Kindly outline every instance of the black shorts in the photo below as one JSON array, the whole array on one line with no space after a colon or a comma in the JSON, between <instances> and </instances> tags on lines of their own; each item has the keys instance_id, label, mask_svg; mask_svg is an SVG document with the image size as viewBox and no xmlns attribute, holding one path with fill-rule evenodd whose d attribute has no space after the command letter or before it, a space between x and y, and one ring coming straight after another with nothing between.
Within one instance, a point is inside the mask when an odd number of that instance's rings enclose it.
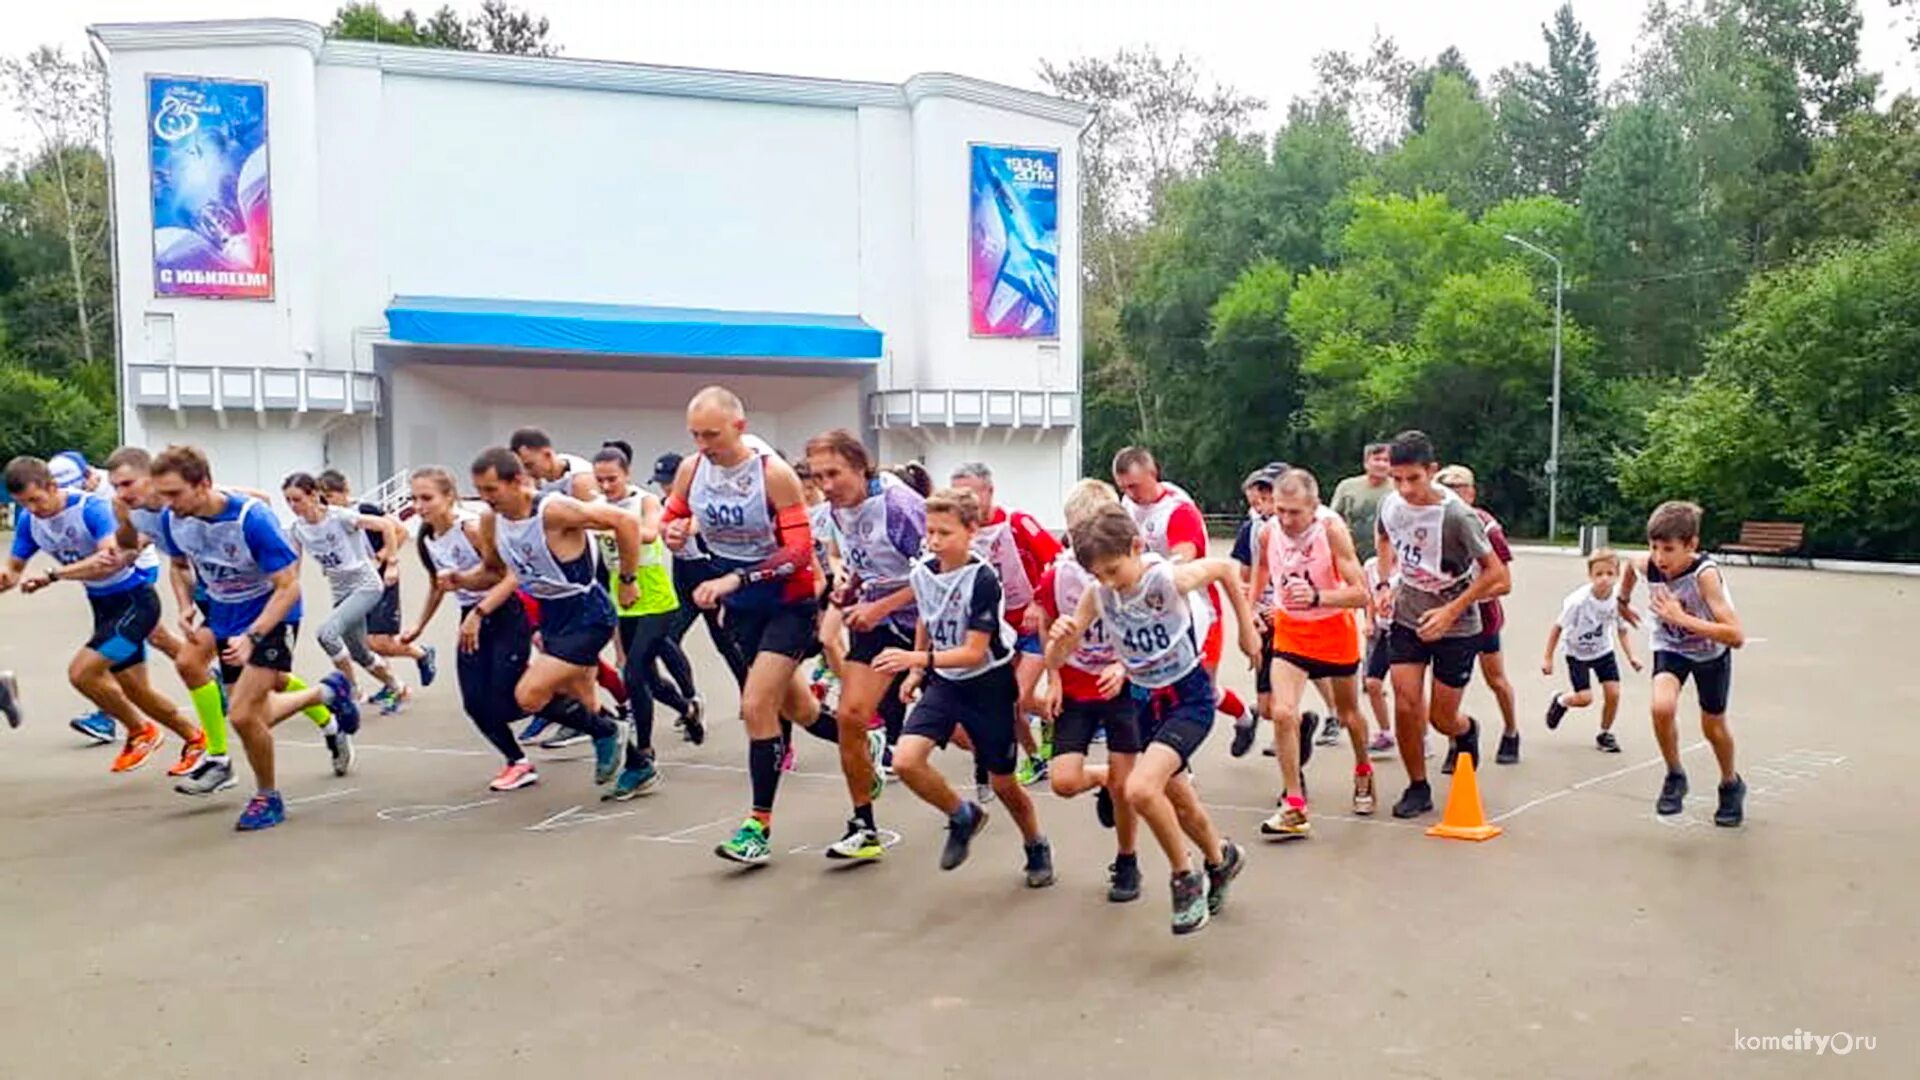
<instances>
[{"instance_id":1,"label":"black shorts","mask_svg":"<svg viewBox=\"0 0 1920 1080\"><path fill-rule=\"evenodd\" d=\"M868 631L849 630L849 646L847 658L850 662L869 665L887 648L913 650L915 639L889 620Z\"/></svg>"},{"instance_id":2,"label":"black shorts","mask_svg":"<svg viewBox=\"0 0 1920 1080\"><path fill-rule=\"evenodd\" d=\"M1724 715L1728 708L1731 685L1731 650L1724 651L1720 656L1711 660L1698 661L1670 651L1655 650L1654 655L1654 675L1673 674L1683 687L1690 677L1694 679L1700 711L1707 715Z\"/></svg>"},{"instance_id":3,"label":"black shorts","mask_svg":"<svg viewBox=\"0 0 1920 1080\"><path fill-rule=\"evenodd\" d=\"M401 602L398 583L385 587L381 600L365 617L366 634L374 636L397 636L401 631Z\"/></svg>"},{"instance_id":4,"label":"black shorts","mask_svg":"<svg viewBox=\"0 0 1920 1080\"><path fill-rule=\"evenodd\" d=\"M1115 698L1102 700L1063 699L1061 712L1054 726L1053 748L1055 754L1084 754L1089 750L1094 732L1104 728L1109 753L1138 754L1143 748L1136 708L1129 690L1125 686Z\"/></svg>"},{"instance_id":5,"label":"black shorts","mask_svg":"<svg viewBox=\"0 0 1920 1080\"><path fill-rule=\"evenodd\" d=\"M1306 673L1309 680L1349 677L1353 676L1359 669L1359 660L1343 663L1334 663L1289 652L1273 652L1272 662L1284 662Z\"/></svg>"},{"instance_id":6,"label":"black shorts","mask_svg":"<svg viewBox=\"0 0 1920 1080\"><path fill-rule=\"evenodd\" d=\"M1204 668L1197 665L1194 671L1168 687L1153 689L1133 687L1132 692L1143 749L1155 743L1166 745L1177 753L1184 767L1210 733L1217 707L1214 683Z\"/></svg>"},{"instance_id":7,"label":"black shorts","mask_svg":"<svg viewBox=\"0 0 1920 1080\"><path fill-rule=\"evenodd\" d=\"M1603 684L1620 682L1620 675L1616 653L1609 652L1598 658L1587 662L1568 655L1567 660L1569 678L1575 692L1586 692L1594 679Z\"/></svg>"},{"instance_id":8,"label":"black shorts","mask_svg":"<svg viewBox=\"0 0 1920 1080\"><path fill-rule=\"evenodd\" d=\"M1422 667L1432 666L1435 680L1452 689L1463 689L1470 683L1475 659L1479 654L1482 636L1447 637L1431 642L1423 641L1413 628L1395 622L1389 633L1388 652L1391 665L1416 664Z\"/></svg>"},{"instance_id":9,"label":"black shorts","mask_svg":"<svg viewBox=\"0 0 1920 1080\"><path fill-rule=\"evenodd\" d=\"M299 626L298 622L283 622L264 634L261 641L254 648L245 667L260 668L281 673L290 673L293 668L293 654ZM217 652L221 657L221 679L229 688L239 681L244 669L228 664L223 657L230 639L221 638L216 641Z\"/></svg>"},{"instance_id":10,"label":"black shorts","mask_svg":"<svg viewBox=\"0 0 1920 1080\"><path fill-rule=\"evenodd\" d=\"M597 584L586 592L570 597L538 598L541 648L545 654L579 667L596 667L599 661L601 652L611 640L617 621L611 601L604 589Z\"/></svg>"},{"instance_id":11,"label":"black shorts","mask_svg":"<svg viewBox=\"0 0 1920 1080\"><path fill-rule=\"evenodd\" d=\"M93 630L85 646L108 660L112 672L121 672L143 663L146 657L146 642L161 620L161 606L157 591L149 585L102 596L88 595L93 617Z\"/></svg>"},{"instance_id":12,"label":"black shorts","mask_svg":"<svg viewBox=\"0 0 1920 1080\"><path fill-rule=\"evenodd\" d=\"M723 616L723 628L737 646L749 665L759 653L773 653L799 662L820 652L818 636L819 605L811 598L802 601L780 604L770 607L758 606L726 607Z\"/></svg>"},{"instance_id":13,"label":"black shorts","mask_svg":"<svg viewBox=\"0 0 1920 1080\"><path fill-rule=\"evenodd\" d=\"M1260 695L1269 695L1272 691L1271 665L1275 656L1271 634L1263 634L1262 651L1261 659L1255 673L1256 693Z\"/></svg>"},{"instance_id":14,"label":"black shorts","mask_svg":"<svg viewBox=\"0 0 1920 1080\"><path fill-rule=\"evenodd\" d=\"M1389 634L1383 630L1374 634L1369 640L1364 661L1366 680L1384 680L1388 677L1390 669L1390 661Z\"/></svg>"},{"instance_id":15,"label":"black shorts","mask_svg":"<svg viewBox=\"0 0 1920 1080\"><path fill-rule=\"evenodd\" d=\"M1497 630L1484 632L1475 639L1478 654L1499 654L1502 650L1501 633Z\"/></svg>"},{"instance_id":16,"label":"black shorts","mask_svg":"<svg viewBox=\"0 0 1920 1080\"><path fill-rule=\"evenodd\" d=\"M1017 759L1015 727L1018 704L1018 688L1011 662L972 678L954 681L936 675L928 680L917 705L905 720L901 734L923 736L944 749L956 726L964 728L972 744L975 759L990 775L1005 776L1014 773Z\"/></svg>"}]
</instances>

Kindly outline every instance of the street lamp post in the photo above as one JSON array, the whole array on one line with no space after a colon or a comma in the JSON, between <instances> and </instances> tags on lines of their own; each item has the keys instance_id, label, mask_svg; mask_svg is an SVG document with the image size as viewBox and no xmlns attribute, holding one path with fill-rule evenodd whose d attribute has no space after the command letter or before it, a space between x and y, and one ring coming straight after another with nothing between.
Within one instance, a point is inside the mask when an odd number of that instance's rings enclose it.
<instances>
[{"instance_id":1,"label":"street lamp post","mask_svg":"<svg viewBox=\"0 0 1920 1080\"><path fill-rule=\"evenodd\" d=\"M1562 260L1552 253L1515 235L1505 234L1504 239L1551 261L1556 271L1555 292L1554 343L1552 377L1552 412L1549 456L1545 466L1549 481L1548 536L1549 543L1557 537L1557 484L1558 480L1561 416L1562 349L1562 323L1564 280L1564 270Z\"/></svg>"}]
</instances>

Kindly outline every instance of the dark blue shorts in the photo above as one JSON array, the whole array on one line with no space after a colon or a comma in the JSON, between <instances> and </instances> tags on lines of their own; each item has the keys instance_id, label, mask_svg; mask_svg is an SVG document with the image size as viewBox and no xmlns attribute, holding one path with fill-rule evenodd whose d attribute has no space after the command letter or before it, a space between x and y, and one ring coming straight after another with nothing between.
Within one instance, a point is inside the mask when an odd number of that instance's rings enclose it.
<instances>
[{"instance_id":1,"label":"dark blue shorts","mask_svg":"<svg viewBox=\"0 0 1920 1080\"><path fill-rule=\"evenodd\" d=\"M539 627L542 650L545 654L579 667L593 667L598 664L601 652L611 640L617 621L613 606L604 588L597 584L586 592L575 596L539 599Z\"/></svg>"},{"instance_id":2,"label":"dark blue shorts","mask_svg":"<svg viewBox=\"0 0 1920 1080\"><path fill-rule=\"evenodd\" d=\"M1699 707L1702 713L1708 715L1724 715L1729 705L1731 682L1731 649L1711 660L1694 660L1674 652L1659 650L1654 651L1654 675L1670 674L1676 677L1684 688L1690 677L1695 683Z\"/></svg>"},{"instance_id":3,"label":"dark blue shorts","mask_svg":"<svg viewBox=\"0 0 1920 1080\"><path fill-rule=\"evenodd\" d=\"M1610 652L1591 661L1581 660L1570 656L1566 658L1571 685L1576 692L1584 692L1589 689L1592 681L1596 680L1603 684L1620 682L1620 674L1616 654Z\"/></svg>"},{"instance_id":4,"label":"dark blue shorts","mask_svg":"<svg viewBox=\"0 0 1920 1080\"><path fill-rule=\"evenodd\" d=\"M1155 743L1166 745L1177 753L1184 767L1210 733L1217 709L1214 683L1203 666L1196 666L1192 672L1167 688L1151 689L1136 686L1132 690L1143 749Z\"/></svg>"},{"instance_id":5,"label":"dark blue shorts","mask_svg":"<svg viewBox=\"0 0 1920 1080\"><path fill-rule=\"evenodd\" d=\"M93 617L93 631L85 646L108 660L111 672L121 672L143 663L146 658L146 642L161 620L161 605L156 591L149 585L107 595L88 595Z\"/></svg>"},{"instance_id":6,"label":"dark blue shorts","mask_svg":"<svg viewBox=\"0 0 1920 1080\"><path fill-rule=\"evenodd\" d=\"M944 748L956 727L964 728L973 746L975 760L991 775L1012 775L1017 761L1015 728L1019 692L1010 662L967 680L947 680L936 675L929 679L916 706L906 719L901 735L919 735Z\"/></svg>"}]
</instances>

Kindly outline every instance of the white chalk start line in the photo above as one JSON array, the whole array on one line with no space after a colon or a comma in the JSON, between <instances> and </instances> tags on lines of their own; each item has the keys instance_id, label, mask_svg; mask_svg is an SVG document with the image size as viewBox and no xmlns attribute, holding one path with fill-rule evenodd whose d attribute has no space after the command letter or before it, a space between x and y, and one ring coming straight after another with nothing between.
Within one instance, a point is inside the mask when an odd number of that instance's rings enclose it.
<instances>
[{"instance_id":1,"label":"white chalk start line","mask_svg":"<svg viewBox=\"0 0 1920 1080\"><path fill-rule=\"evenodd\" d=\"M1489 819L1489 823L1496 824L1510 819L1526 811L1573 794L1592 786L1638 771L1662 764L1665 758L1656 757L1574 783L1530 800ZM1709 745L1704 739L1681 748L1682 757Z\"/></svg>"}]
</instances>

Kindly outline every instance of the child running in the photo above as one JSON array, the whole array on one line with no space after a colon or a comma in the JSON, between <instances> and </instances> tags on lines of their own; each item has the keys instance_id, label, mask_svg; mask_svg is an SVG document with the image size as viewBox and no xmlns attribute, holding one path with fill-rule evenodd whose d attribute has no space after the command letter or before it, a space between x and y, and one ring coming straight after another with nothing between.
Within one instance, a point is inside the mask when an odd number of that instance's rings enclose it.
<instances>
[{"instance_id":1,"label":"child running","mask_svg":"<svg viewBox=\"0 0 1920 1080\"><path fill-rule=\"evenodd\" d=\"M1615 637L1633 670L1641 672L1643 665L1634 654L1627 626L1620 619L1615 589L1620 573L1620 559L1614 551L1605 548L1594 551L1586 560L1589 582L1566 595L1559 618L1549 631L1542 673L1551 676L1556 652L1564 646L1572 694L1554 694L1544 719L1549 730L1556 730L1569 709L1585 707L1592 702L1591 682L1599 680L1603 699L1601 728L1595 739L1598 750L1618 754L1621 749L1612 730L1620 699L1620 674L1614 646Z\"/></svg>"},{"instance_id":2,"label":"child running","mask_svg":"<svg viewBox=\"0 0 1920 1080\"><path fill-rule=\"evenodd\" d=\"M1648 521L1649 556L1626 565L1619 599L1621 618L1637 625L1638 617L1630 607L1637 571L1645 576L1650 586L1654 669L1652 714L1655 732L1668 772L1655 808L1661 816L1681 813L1689 787L1679 752L1676 714L1680 692L1689 679L1694 680L1704 736L1712 746L1721 774L1714 823L1725 828L1738 826L1743 822L1746 785L1735 769L1735 744L1726 718L1731 686L1731 650L1744 646L1745 635L1718 564L1697 550L1703 509L1691 502L1671 501L1658 505Z\"/></svg>"},{"instance_id":3,"label":"child running","mask_svg":"<svg viewBox=\"0 0 1920 1080\"><path fill-rule=\"evenodd\" d=\"M1126 675L1104 621L1096 618L1061 667L1049 674L1044 706L1055 726L1051 787L1056 796L1068 799L1092 789L1096 794L1096 816L1102 825L1115 830L1117 851L1109 872L1108 901L1120 904L1138 899L1142 885L1136 850L1138 819L1129 801L1112 797L1116 789L1123 794L1143 744ZM1067 549L1042 576L1033 599L1042 616L1041 633L1048 640L1057 621L1078 611L1082 597L1099 584ZM1105 506L1119 507L1118 492L1103 481L1081 480L1065 504L1065 518L1069 530ZM1088 765L1085 759L1096 732L1104 732L1108 758L1105 765Z\"/></svg>"},{"instance_id":4,"label":"child running","mask_svg":"<svg viewBox=\"0 0 1920 1080\"><path fill-rule=\"evenodd\" d=\"M965 730L977 762L986 767L992 788L1023 835L1027 886L1048 887L1055 879L1049 843L1040 831L1034 803L1015 778L1020 697L1014 670L1015 632L1008 622L999 575L974 551L974 539L982 523L981 507L969 490L947 489L926 500L924 515L927 558L913 565L908 578L919 617L912 652L895 646L882 650L871 666L883 676L907 672L900 694L909 699L925 687L917 708L907 717L894 759L897 776L918 796L948 818L948 837L939 863L943 870L954 870L967 860L972 840L988 825L989 815L977 802L962 800L930 762L932 750L945 747L957 727Z\"/></svg>"},{"instance_id":5,"label":"child running","mask_svg":"<svg viewBox=\"0 0 1920 1080\"><path fill-rule=\"evenodd\" d=\"M1099 583L1084 592L1074 614L1054 623L1046 659L1050 670L1058 672L1097 621L1103 623L1130 680L1144 748L1127 782L1126 797L1166 853L1172 873L1172 931L1180 936L1198 931L1224 906L1229 885L1244 867L1244 856L1236 844L1220 835L1193 789L1186 767L1210 730L1218 700L1212 678L1203 665L1203 649L1189 596L1217 584L1231 603L1239 630L1239 646L1251 664L1258 661L1262 644L1245 594L1237 585L1237 568L1231 560L1206 558L1173 563L1149 553L1133 516L1123 507L1102 507L1070 532L1075 558ZM1182 833L1202 848L1205 874L1195 868Z\"/></svg>"}]
</instances>

